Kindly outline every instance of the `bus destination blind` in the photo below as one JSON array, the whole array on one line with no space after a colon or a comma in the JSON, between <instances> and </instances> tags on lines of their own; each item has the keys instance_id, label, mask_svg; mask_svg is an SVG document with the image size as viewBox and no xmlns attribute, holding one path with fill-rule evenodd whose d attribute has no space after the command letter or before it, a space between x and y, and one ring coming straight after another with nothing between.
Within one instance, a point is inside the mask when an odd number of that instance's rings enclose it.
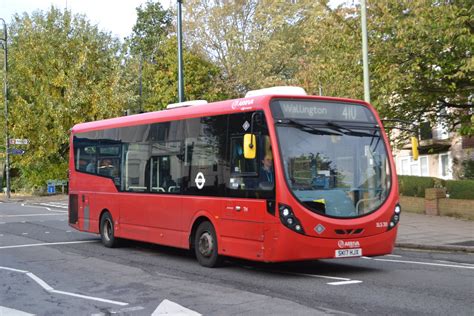
<instances>
[{"instance_id":1,"label":"bus destination blind","mask_svg":"<svg viewBox=\"0 0 474 316\"><path fill-rule=\"evenodd\" d=\"M376 122L374 117L370 110L364 106L356 104L331 102L324 102L308 100L275 100L272 104L272 112L275 118L312 120L345 121L352 121L372 123Z\"/></svg>"}]
</instances>

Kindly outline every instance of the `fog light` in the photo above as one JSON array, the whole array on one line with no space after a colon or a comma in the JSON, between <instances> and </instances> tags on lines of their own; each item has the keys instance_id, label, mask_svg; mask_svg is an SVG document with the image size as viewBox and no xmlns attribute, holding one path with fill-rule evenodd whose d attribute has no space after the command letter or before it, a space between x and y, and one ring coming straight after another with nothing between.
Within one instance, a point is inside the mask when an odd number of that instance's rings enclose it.
<instances>
[{"instance_id":1,"label":"fog light","mask_svg":"<svg viewBox=\"0 0 474 316\"><path fill-rule=\"evenodd\" d=\"M286 207L284 210L283 208L282 214L285 218L286 217L290 214L290 212Z\"/></svg>"},{"instance_id":2,"label":"fog light","mask_svg":"<svg viewBox=\"0 0 474 316\"><path fill-rule=\"evenodd\" d=\"M295 228L298 232L299 231L301 230L301 226L300 225L296 225Z\"/></svg>"},{"instance_id":3,"label":"fog light","mask_svg":"<svg viewBox=\"0 0 474 316\"><path fill-rule=\"evenodd\" d=\"M390 222L389 225L390 227L394 227L395 225L395 223L394 222Z\"/></svg>"}]
</instances>

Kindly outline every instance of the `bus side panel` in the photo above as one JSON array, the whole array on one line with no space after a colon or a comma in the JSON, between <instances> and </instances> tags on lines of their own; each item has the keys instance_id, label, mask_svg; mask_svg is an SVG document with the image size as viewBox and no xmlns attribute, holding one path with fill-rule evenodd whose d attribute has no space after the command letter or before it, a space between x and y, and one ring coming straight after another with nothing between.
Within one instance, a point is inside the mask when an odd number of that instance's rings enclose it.
<instances>
[{"instance_id":1,"label":"bus side panel","mask_svg":"<svg viewBox=\"0 0 474 316\"><path fill-rule=\"evenodd\" d=\"M182 196L182 215L180 219L186 230L186 236L183 241L183 245L187 248L189 248L189 239L194 222L201 216L208 218L214 226L218 240L218 248L221 249L221 244L219 240L220 230L217 219L219 218L220 210L222 207L224 199L219 198L209 197L187 196Z\"/></svg>"},{"instance_id":2,"label":"bus side panel","mask_svg":"<svg viewBox=\"0 0 474 316\"><path fill-rule=\"evenodd\" d=\"M185 225L182 219L182 210L181 205L182 201L182 197L176 195L144 194L122 193L120 199L120 236L126 238L170 246L183 247L185 236Z\"/></svg>"}]
</instances>

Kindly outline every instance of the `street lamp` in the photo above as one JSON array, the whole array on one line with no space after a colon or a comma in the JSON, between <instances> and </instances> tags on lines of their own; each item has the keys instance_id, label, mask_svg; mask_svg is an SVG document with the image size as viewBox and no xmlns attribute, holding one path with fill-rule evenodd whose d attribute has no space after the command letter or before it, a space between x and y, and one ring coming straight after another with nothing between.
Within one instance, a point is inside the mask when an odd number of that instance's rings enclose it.
<instances>
[{"instance_id":1,"label":"street lamp","mask_svg":"<svg viewBox=\"0 0 474 316\"><path fill-rule=\"evenodd\" d=\"M179 102L185 102L184 91L183 67L182 44L182 13L181 9L182 5L182 0L177 0L177 12L178 16L177 19L178 53L178 90Z\"/></svg>"},{"instance_id":2,"label":"street lamp","mask_svg":"<svg viewBox=\"0 0 474 316\"><path fill-rule=\"evenodd\" d=\"M5 158L6 180L6 196L8 200L10 197L10 185L9 164L9 150L8 127L8 84L7 80L8 64L8 47L7 39L8 41L7 32L7 26L5 21L2 17L0 19L3 25L4 37L0 39L2 46L4 50L4 90L5 122Z\"/></svg>"}]
</instances>

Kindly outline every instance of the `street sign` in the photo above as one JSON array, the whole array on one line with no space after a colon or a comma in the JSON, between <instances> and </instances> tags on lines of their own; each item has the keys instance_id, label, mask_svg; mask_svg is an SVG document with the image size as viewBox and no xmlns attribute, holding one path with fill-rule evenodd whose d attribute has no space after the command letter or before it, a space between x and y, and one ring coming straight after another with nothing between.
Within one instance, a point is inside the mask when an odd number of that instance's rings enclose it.
<instances>
[{"instance_id":1,"label":"street sign","mask_svg":"<svg viewBox=\"0 0 474 316\"><path fill-rule=\"evenodd\" d=\"M10 150L9 148L9 153L12 155L23 155L25 152L25 150L13 148L11 148Z\"/></svg>"},{"instance_id":2,"label":"street sign","mask_svg":"<svg viewBox=\"0 0 474 316\"><path fill-rule=\"evenodd\" d=\"M69 180L53 180L49 179L51 180L47 180L47 186L60 186L67 185L68 181Z\"/></svg>"},{"instance_id":3,"label":"street sign","mask_svg":"<svg viewBox=\"0 0 474 316\"><path fill-rule=\"evenodd\" d=\"M53 185L49 185L48 184L47 189L48 194L55 194L55 186Z\"/></svg>"},{"instance_id":4,"label":"street sign","mask_svg":"<svg viewBox=\"0 0 474 316\"><path fill-rule=\"evenodd\" d=\"M29 144L29 140L27 139L9 139L9 144L14 145L25 145Z\"/></svg>"}]
</instances>

